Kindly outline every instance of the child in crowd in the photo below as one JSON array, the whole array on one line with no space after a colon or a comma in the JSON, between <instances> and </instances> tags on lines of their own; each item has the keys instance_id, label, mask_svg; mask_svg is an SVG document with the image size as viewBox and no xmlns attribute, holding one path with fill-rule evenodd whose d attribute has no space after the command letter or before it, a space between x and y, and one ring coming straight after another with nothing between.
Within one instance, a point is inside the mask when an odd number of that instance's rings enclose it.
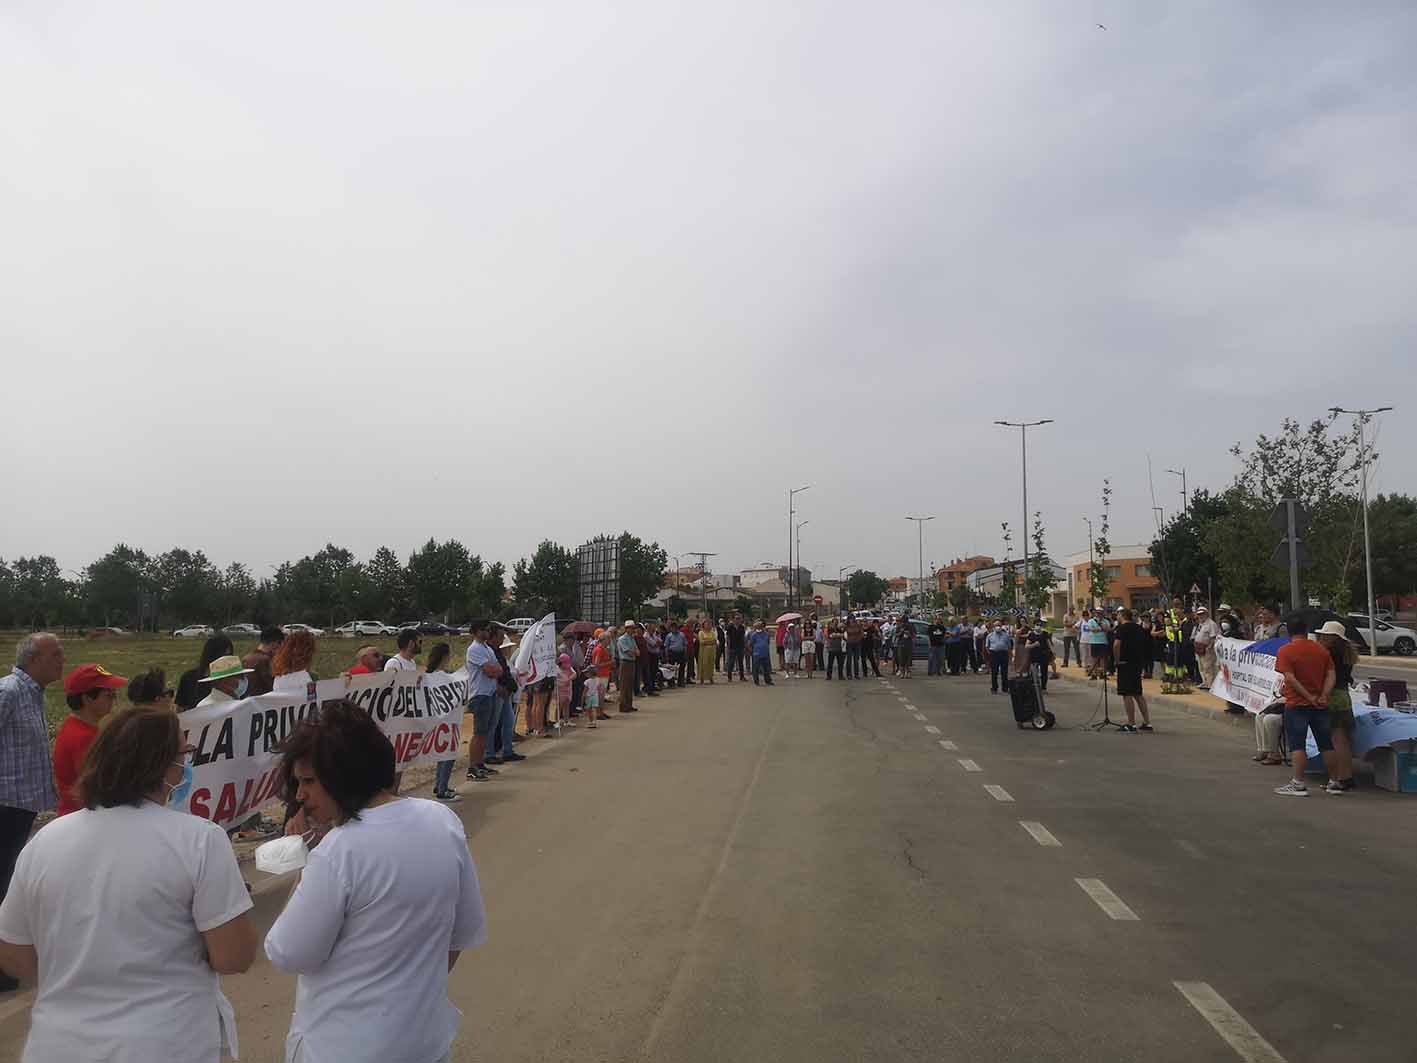
<instances>
[{"instance_id":1,"label":"child in crowd","mask_svg":"<svg viewBox=\"0 0 1417 1063\"><path fill-rule=\"evenodd\" d=\"M569 654L563 653L558 656L558 670L555 682L555 699L557 710L555 728L559 732L562 720L568 725L574 726L570 719L570 708L574 675L571 665L572 660Z\"/></svg>"},{"instance_id":2,"label":"child in crowd","mask_svg":"<svg viewBox=\"0 0 1417 1063\"><path fill-rule=\"evenodd\" d=\"M583 691L583 700L589 728L596 728L601 701L601 680L598 674L592 674L586 678Z\"/></svg>"}]
</instances>

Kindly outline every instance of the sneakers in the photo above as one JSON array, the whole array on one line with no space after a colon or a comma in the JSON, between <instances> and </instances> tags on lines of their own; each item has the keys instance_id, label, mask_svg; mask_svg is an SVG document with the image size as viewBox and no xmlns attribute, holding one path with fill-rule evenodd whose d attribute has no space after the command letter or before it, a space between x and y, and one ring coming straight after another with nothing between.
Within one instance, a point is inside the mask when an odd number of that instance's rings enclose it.
<instances>
[{"instance_id":1,"label":"sneakers","mask_svg":"<svg viewBox=\"0 0 1417 1063\"><path fill-rule=\"evenodd\" d=\"M493 755L491 756L487 756L484 763L489 764L495 764L500 765L504 763L504 757Z\"/></svg>"},{"instance_id":2,"label":"sneakers","mask_svg":"<svg viewBox=\"0 0 1417 1063\"><path fill-rule=\"evenodd\" d=\"M1150 733L1154 731L1153 726L1148 723L1144 723L1137 728L1141 732Z\"/></svg>"},{"instance_id":3,"label":"sneakers","mask_svg":"<svg viewBox=\"0 0 1417 1063\"><path fill-rule=\"evenodd\" d=\"M462 800L462 795L452 790L437 791L435 790L433 794L435 800L447 803L453 803Z\"/></svg>"},{"instance_id":4,"label":"sneakers","mask_svg":"<svg viewBox=\"0 0 1417 1063\"><path fill-rule=\"evenodd\" d=\"M1118 731L1119 734L1135 734L1139 732L1136 726L1129 724L1124 724L1119 726Z\"/></svg>"},{"instance_id":5,"label":"sneakers","mask_svg":"<svg viewBox=\"0 0 1417 1063\"><path fill-rule=\"evenodd\" d=\"M509 763L526 760L528 758L524 755L515 752L505 755L500 762Z\"/></svg>"},{"instance_id":6,"label":"sneakers","mask_svg":"<svg viewBox=\"0 0 1417 1063\"><path fill-rule=\"evenodd\" d=\"M1283 796L1308 797L1308 789L1305 783L1293 780L1291 780L1283 786L1275 788L1274 792L1279 795Z\"/></svg>"},{"instance_id":7,"label":"sneakers","mask_svg":"<svg viewBox=\"0 0 1417 1063\"><path fill-rule=\"evenodd\" d=\"M1330 779L1325 788L1325 792L1329 794L1342 795L1346 790L1342 781L1335 779Z\"/></svg>"},{"instance_id":8,"label":"sneakers","mask_svg":"<svg viewBox=\"0 0 1417 1063\"><path fill-rule=\"evenodd\" d=\"M466 772L466 778L471 781L487 781L491 777L489 772L486 769L473 766Z\"/></svg>"}]
</instances>

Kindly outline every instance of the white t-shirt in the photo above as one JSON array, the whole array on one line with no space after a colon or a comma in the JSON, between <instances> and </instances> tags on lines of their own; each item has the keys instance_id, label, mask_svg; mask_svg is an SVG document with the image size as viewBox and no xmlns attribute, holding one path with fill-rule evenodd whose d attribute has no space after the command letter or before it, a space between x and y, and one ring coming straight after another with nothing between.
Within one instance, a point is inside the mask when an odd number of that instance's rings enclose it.
<instances>
[{"instance_id":1,"label":"white t-shirt","mask_svg":"<svg viewBox=\"0 0 1417 1063\"><path fill-rule=\"evenodd\" d=\"M383 667L383 671L397 671L401 670L417 672L418 666L416 662L397 654L387 659Z\"/></svg>"},{"instance_id":2,"label":"white t-shirt","mask_svg":"<svg viewBox=\"0 0 1417 1063\"><path fill-rule=\"evenodd\" d=\"M303 691L312 680L309 670L301 670L296 672L273 677L273 691Z\"/></svg>"},{"instance_id":3,"label":"white t-shirt","mask_svg":"<svg viewBox=\"0 0 1417 1063\"><path fill-rule=\"evenodd\" d=\"M310 1063L347 1063L351 1060L386 1060L401 1063L432 1063L443 1058L451 1044L462 1014L448 1000L448 952L473 947L486 941L485 915L476 872L461 821L450 809L429 800L406 798L360 812L359 817L331 830L312 854L296 889L265 940L266 955L278 969L299 974L294 1014L286 1044L286 1059Z\"/></svg>"},{"instance_id":4,"label":"white t-shirt","mask_svg":"<svg viewBox=\"0 0 1417 1063\"><path fill-rule=\"evenodd\" d=\"M234 1014L220 991L217 975L206 962L202 934L235 919L253 906L225 832L214 823L144 801L141 806L77 811L47 824L21 852L11 888L0 908L0 939L37 948L40 975L23 1062L28 1063L102 1059L107 1063L152 1063L160 1060L217 1063L223 1051L223 1027L233 1055L236 1045Z\"/></svg>"}]
</instances>

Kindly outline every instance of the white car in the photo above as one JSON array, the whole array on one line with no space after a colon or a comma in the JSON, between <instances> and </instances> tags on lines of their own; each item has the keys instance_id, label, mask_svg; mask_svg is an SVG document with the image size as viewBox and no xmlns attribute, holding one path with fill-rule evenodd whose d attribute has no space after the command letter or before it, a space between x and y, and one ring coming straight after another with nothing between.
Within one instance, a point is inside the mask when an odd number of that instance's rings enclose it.
<instances>
[{"instance_id":1,"label":"white car","mask_svg":"<svg viewBox=\"0 0 1417 1063\"><path fill-rule=\"evenodd\" d=\"M390 626L381 621L371 620L355 620L335 628L335 633L345 637L366 636L381 637L391 633Z\"/></svg>"},{"instance_id":2,"label":"white car","mask_svg":"<svg viewBox=\"0 0 1417 1063\"><path fill-rule=\"evenodd\" d=\"M501 625L509 631L519 634L523 634L537 622L534 618L522 617L510 619Z\"/></svg>"},{"instance_id":3,"label":"white car","mask_svg":"<svg viewBox=\"0 0 1417 1063\"><path fill-rule=\"evenodd\" d=\"M174 631L172 636L180 638L204 638L212 636L215 633L212 627L204 625L191 625Z\"/></svg>"},{"instance_id":4,"label":"white car","mask_svg":"<svg viewBox=\"0 0 1417 1063\"><path fill-rule=\"evenodd\" d=\"M317 637L325 635L325 630L300 623L290 623L282 626L282 631L288 635L296 631L303 631Z\"/></svg>"},{"instance_id":5,"label":"white car","mask_svg":"<svg viewBox=\"0 0 1417 1063\"><path fill-rule=\"evenodd\" d=\"M1378 653L1389 652L1402 656L1411 656L1417 649L1417 632L1404 627L1400 627L1381 619L1375 621L1377 649ZM1366 643L1369 636L1369 618L1367 614L1349 614L1348 619L1359 631Z\"/></svg>"},{"instance_id":6,"label":"white car","mask_svg":"<svg viewBox=\"0 0 1417 1063\"><path fill-rule=\"evenodd\" d=\"M249 623L237 623L228 626L222 629L222 633L230 636L253 637L259 637L262 629L257 625Z\"/></svg>"}]
</instances>

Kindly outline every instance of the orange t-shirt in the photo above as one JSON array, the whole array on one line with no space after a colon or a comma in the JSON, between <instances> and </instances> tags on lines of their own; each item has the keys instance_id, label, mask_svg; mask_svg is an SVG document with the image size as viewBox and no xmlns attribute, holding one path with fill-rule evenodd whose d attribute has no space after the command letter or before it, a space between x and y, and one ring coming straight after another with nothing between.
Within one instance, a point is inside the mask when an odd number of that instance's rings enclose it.
<instances>
[{"instance_id":1,"label":"orange t-shirt","mask_svg":"<svg viewBox=\"0 0 1417 1063\"><path fill-rule=\"evenodd\" d=\"M1276 660L1276 671L1282 673L1291 672L1303 687L1316 698L1322 693L1327 672L1333 669L1332 657L1326 648L1308 638L1292 639L1279 649ZM1309 703L1286 683L1284 691L1286 707L1309 707Z\"/></svg>"},{"instance_id":2,"label":"orange t-shirt","mask_svg":"<svg viewBox=\"0 0 1417 1063\"><path fill-rule=\"evenodd\" d=\"M591 657L592 663L595 668L597 676L602 679L608 679L610 675L612 659L609 649L598 642L592 651Z\"/></svg>"}]
</instances>

